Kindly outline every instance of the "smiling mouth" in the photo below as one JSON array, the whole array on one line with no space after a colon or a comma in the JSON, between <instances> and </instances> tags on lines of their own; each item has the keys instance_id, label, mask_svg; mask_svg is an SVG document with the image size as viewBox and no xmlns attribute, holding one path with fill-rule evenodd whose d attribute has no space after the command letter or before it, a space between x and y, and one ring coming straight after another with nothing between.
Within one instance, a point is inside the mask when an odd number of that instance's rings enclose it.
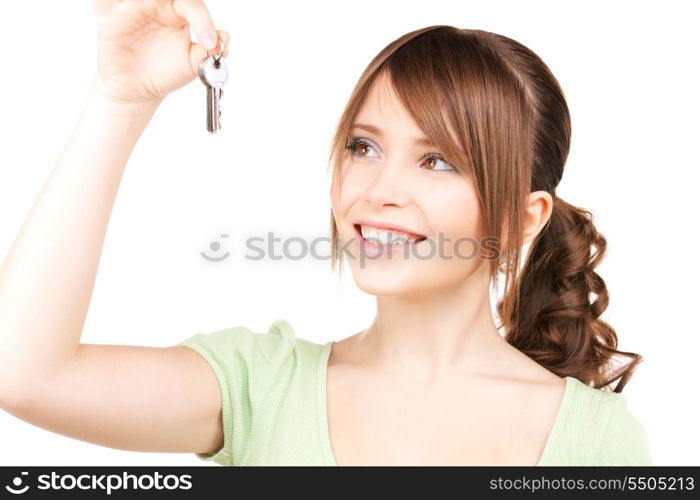
<instances>
[{"instance_id":1,"label":"smiling mouth","mask_svg":"<svg viewBox=\"0 0 700 500\"><path fill-rule=\"evenodd\" d=\"M412 235L396 231L392 231L380 230L372 232L373 236L364 237L362 233L362 226L359 224L353 224L356 237L366 243L372 245L372 244L380 246L393 246L419 243L427 239L427 236Z\"/></svg>"}]
</instances>

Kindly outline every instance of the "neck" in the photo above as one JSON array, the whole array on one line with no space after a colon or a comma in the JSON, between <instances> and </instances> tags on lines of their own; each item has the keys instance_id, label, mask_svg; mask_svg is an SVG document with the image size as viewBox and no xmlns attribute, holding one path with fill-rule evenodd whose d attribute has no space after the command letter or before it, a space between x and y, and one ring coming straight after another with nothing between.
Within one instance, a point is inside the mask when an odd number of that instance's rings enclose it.
<instances>
[{"instance_id":1,"label":"neck","mask_svg":"<svg viewBox=\"0 0 700 500\"><path fill-rule=\"evenodd\" d=\"M370 327L358 334L358 341L365 355L365 362L392 373L429 382L450 376L456 371L474 373L486 373L493 370L493 361L502 353L507 343L501 337L492 318L488 276L482 273L481 277L474 275L457 286L436 291L430 290L408 296L377 296L377 314Z\"/></svg>"}]
</instances>

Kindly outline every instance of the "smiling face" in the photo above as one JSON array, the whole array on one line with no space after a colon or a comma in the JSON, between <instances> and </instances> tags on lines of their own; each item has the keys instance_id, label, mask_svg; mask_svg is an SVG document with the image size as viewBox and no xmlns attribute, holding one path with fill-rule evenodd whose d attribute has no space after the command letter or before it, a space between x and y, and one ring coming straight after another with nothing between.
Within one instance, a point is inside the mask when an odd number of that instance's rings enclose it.
<instances>
[{"instance_id":1,"label":"smiling face","mask_svg":"<svg viewBox=\"0 0 700 500\"><path fill-rule=\"evenodd\" d=\"M373 295L404 296L447 289L460 285L479 268L487 267L488 262L478 258L483 229L476 187L469 175L459 173L443 159L438 150L431 145L392 89L388 78L382 73L373 84L357 114L349 143L339 167L338 180L331 192L332 209L340 240L340 247L347 249L344 258L349 261L355 282L364 291ZM367 232L370 225L403 227L409 243L389 247L384 245L388 236L385 232ZM364 242L357 228L364 221L365 238L375 242L379 239L379 245Z\"/></svg>"}]
</instances>

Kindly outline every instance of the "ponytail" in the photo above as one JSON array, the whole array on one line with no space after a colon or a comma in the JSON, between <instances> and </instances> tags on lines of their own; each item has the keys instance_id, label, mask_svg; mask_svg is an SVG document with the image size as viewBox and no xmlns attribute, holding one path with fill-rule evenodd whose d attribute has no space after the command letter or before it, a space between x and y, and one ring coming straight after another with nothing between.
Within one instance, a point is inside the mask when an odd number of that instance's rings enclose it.
<instances>
[{"instance_id":1,"label":"ponytail","mask_svg":"<svg viewBox=\"0 0 700 500\"><path fill-rule=\"evenodd\" d=\"M550 219L531 244L521 275L504 293L504 298L497 304L505 334L505 340L549 370L561 376L571 376L597 388L602 388L619 379L613 392L621 392L636 367L643 359L641 355L617 350L617 335L611 326L599 318L608 305L608 292L604 281L594 270L604 256L606 249L606 239L596 229L589 211L574 206L553 195L554 205ZM610 366L615 355L631 358L628 363L616 369ZM591 302L591 292L597 296Z\"/></svg>"}]
</instances>

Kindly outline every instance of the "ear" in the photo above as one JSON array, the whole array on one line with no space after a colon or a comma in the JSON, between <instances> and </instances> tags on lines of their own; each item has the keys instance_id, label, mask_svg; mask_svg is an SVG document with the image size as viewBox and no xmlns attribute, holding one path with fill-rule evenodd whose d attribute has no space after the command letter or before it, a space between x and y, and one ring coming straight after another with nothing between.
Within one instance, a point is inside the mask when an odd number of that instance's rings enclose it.
<instances>
[{"instance_id":1,"label":"ear","mask_svg":"<svg viewBox=\"0 0 700 500\"><path fill-rule=\"evenodd\" d=\"M525 225L524 229L523 244L531 242L542 229L550 218L553 208L553 198L547 191L533 191L528 196L525 204L526 208Z\"/></svg>"}]
</instances>

